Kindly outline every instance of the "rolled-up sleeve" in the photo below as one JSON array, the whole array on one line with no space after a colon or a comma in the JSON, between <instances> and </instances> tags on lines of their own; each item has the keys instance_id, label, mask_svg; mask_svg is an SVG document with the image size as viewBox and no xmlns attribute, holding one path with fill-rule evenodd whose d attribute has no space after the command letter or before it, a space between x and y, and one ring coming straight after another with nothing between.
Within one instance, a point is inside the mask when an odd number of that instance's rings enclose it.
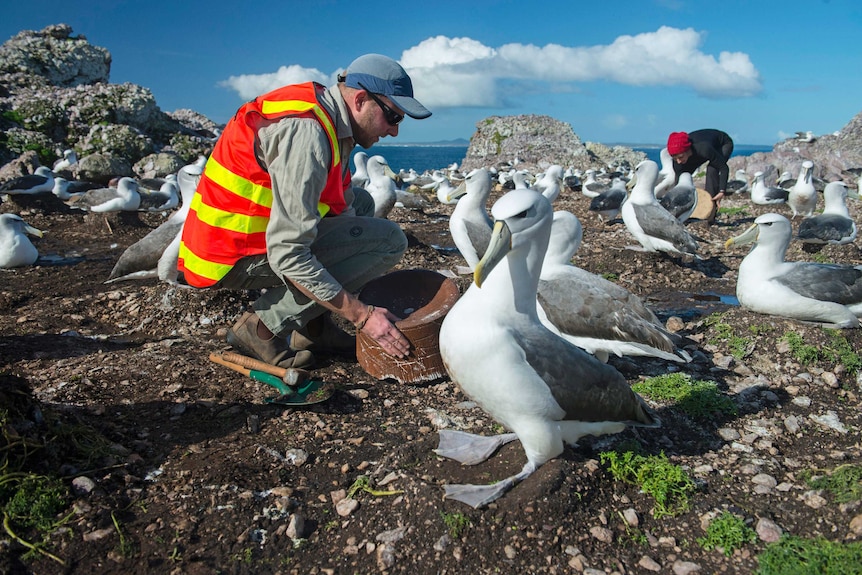
<instances>
[{"instance_id":1,"label":"rolled-up sleeve","mask_svg":"<svg viewBox=\"0 0 862 575\"><path fill-rule=\"evenodd\" d=\"M331 151L329 141L323 129L316 120L308 118L290 118L262 128L258 131L261 154L272 181L273 199L270 220L266 231L267 255L271 268L280 275L300 284L321 300L328 301L341 291L342 286L323 266L312 253L311 247L317 235L317 224L319 220L318 203L326 183L331 163Z\"/></svg>"}]
</instances>

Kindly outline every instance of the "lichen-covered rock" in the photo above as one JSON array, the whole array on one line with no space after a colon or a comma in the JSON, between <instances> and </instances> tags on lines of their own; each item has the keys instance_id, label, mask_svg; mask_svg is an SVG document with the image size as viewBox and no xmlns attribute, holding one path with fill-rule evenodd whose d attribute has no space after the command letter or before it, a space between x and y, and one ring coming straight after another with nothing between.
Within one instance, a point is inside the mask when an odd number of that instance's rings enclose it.
<instances>
[{"instance_id":1,"label":"lichen-covered rock","mask_svg":"<svg viewBox=\"0 0 862 575\"><path fill-rule=\"evenodd\" d=\"M57 86L73 86L108 81L110 70L111 56L107 49L90 45L84 36L73 37L71 27L65 23L46 27L40 31L25 30L0 45L0 72L24 74L43 77L51 84Z\"/></svg>"},{"instance_id":2,"label":"lichen-covered rock","mask_svg":"<svg viewBox=\"0 0 862 575\"><path fill-rule=\"evenodd\" d=\"M83 153L101 153L115 156L125 159L130 165L147 155L153 153L154 147L151 139L132 126L121 124L109 124L105 125L93 125L86 137L81 140L80 147Z\"/></svg>"},{"instance_id":3,"label":"lichen-covered rock","mask_svg":"<svg viewBox=\"0 0 862 575\"><path fill-rule=\"evenodd\" d=\"M31 150L23 153L17 158L6 163L0 169L0 183L2 183L23 176L33 174L37 168L41 163L36 152Z\"/></svg>"},{"instance_id":4,"label":"lichen-covered rock","mask_svg":"<svg viewBox=\"0 0 862 575\"><path fill-rule=\"evenodd\" d=\"M180 156L173 152L162 152L160 153L147 155L136 163L132 169L139 178L162 178L171 173L175 173L181 168L189 162L184 161Z\"/></svg>"},{"instance_id":5,"label":"lichen-covered rock","mask_svg":"<svg viewBox=\"0 0 862 575\"><path fill-rule=\"evenodd\" d=\"M80 158L75 173L79 179L90 181L107 185L112 178L126 176L133 177L134 173L129 162L118 157L100 153L95 153Z\"/></svg>"},{"instance_id":6,"label":"lichen-covered rock","mask_svg":"<svg viewBox=\"0 0 862 575\"><path fill-rule=\"evenodd\" d=\"M744 169L750 178L758 171L764 172L766 181L772 184L783 171L788 171L794 176L798 175L802 162L808 159L814 163L814 176L829 181L842 179L844 170L862 167L862 111L837 133L818 136L809 142L797 137L788 138L776 144L771 152L731 158L729 165L732 172L738 169Z\"/></svg>"},{"instance_id":7,"label":"lichen-covered rock","mask_svg":"<svg viewBox=\"0 0 862 575\"><path fill-rule=\"evenodd\" d=\"M535 115L520 115L516 116L492 116L477 123L477 129L472 138L460 170L466 172L482 166L514 164L530 169L542 170L553 164L584 170L591 167L600 168L622 163L633 167L647 156L643 153L619 146L611 148L600 144L583 144L570 125L547 116Z\"/></svg>"},{"instance_id":8,"label":"lichen-covered rock","mask_svg":"<svg viewBox=\"0 0 862 575\"><path fill-rule=\"evenodd\" d=\"M129 83L108 84L110 55L105 49L91 46L84 36L73 37L71 27L61 23L38 32L24 31L0 45L0 165L10 161L24 150L37 150L43 163L50 166L65 148L73 148L85 154L98 152L116 155L123 165L130 166L150 154L159 152L176 153L187 163L210 153L220 128L204 116L189 110L179 110L172 116L161 111L150 89Z\"/></svg>"}]
</instances>

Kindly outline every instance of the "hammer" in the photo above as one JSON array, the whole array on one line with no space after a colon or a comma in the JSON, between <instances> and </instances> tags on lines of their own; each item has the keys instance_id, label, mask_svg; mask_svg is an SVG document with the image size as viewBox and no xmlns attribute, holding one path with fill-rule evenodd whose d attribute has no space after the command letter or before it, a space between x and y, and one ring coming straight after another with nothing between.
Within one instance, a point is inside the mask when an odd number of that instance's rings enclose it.
<instances>
[{"instance_id":1,"label":"hammer","mask_svg":"<svg viewBox=\"0 0 862 575\"><path fill-rule=\"evenodd\" d=\"M259 371L280 377L284 383L291 387L296 387L301 385L307 381L310 377L310 373L306 370L298 368L284 368L272 365L248 356L232 352L223 352L221 355L223 359L246 368Z\"/></svg>"}]
</instances>

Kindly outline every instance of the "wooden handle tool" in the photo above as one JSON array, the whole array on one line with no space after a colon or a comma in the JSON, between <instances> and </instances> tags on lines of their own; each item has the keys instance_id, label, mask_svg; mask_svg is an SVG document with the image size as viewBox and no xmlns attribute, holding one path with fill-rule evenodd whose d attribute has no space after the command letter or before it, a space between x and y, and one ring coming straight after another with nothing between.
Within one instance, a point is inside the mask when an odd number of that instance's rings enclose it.
<instances>
[{"instance_id":1,"label":"wooden handle tool","mask_svg":"<svg viewBox=\"0 0 862 575\"><path fill-rule=\"evenodd\" d=\"M283 395L290 395L294 393L290 386L286 385L282 379L276 375L259 370L251 369L228 360L216 353L211 353L208 358L214 362L229 368L250 378L274 387Z\"/></svg>"},{"instance_id":2,"label":"wooden handle tool","mask_svg":"<svg viewBox=\"0 0 862 575\"><path fill-rule=\"evenodd\" d=\"M306 370L298 368L286 368L278 367L248 356L232 352L225 352L220 356L224 359L235 364L254 370L261 371L281 378L283 382L292 387L296 387L301 385L310 379L310 373Z\"/></svg>"}]
</instances>

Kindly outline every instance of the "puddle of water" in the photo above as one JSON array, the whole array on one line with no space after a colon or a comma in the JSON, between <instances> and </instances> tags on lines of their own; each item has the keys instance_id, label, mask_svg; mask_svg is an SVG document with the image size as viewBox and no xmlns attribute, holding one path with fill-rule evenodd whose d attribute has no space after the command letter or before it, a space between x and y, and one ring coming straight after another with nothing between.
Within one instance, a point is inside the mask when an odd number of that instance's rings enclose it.
<instances>
[{"instance_id":1,"label":"puddle of water","mask_svg":"<svg viewBox=\"0 0 862 575\"><path fill-rule=\"evenodd\" d=\"M735 294L722 294L714 292L708 292L697 294L681 292L672 292L668 291L655 294L647 299L647 303L656 313L659 317L664 318L676 315L685 321L691 321L699 317L709 315L715 312L724 311L727 307L740 305Z\"/></svg>"}]
</instances>

